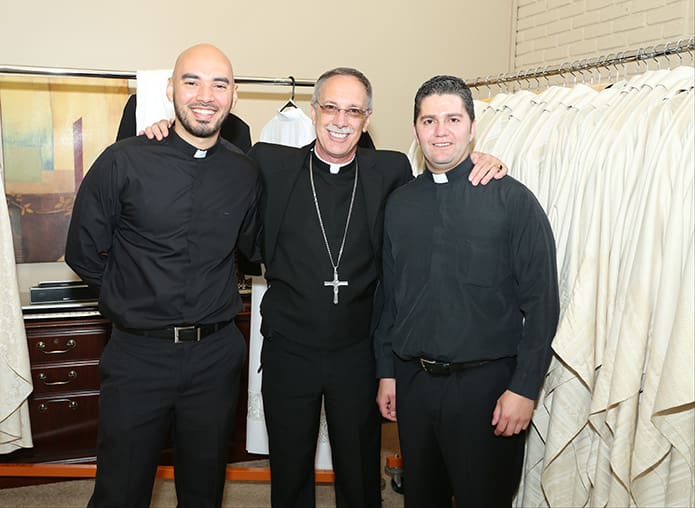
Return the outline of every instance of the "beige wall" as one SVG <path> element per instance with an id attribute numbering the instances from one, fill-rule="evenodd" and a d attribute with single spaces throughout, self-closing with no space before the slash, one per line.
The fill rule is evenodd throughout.
<path id="1" fill-rule="evenodd" d="M 643 47 L 648 48 L 668 42 L 676 43 L 680 39 L 687 39 L 695 34 L 694 0 L 515 0 L 517 14 L 516 29 L 516 42 L 513 67 L 515 71 L 546 65 L 575 61 L 579 59 L 606 55 L 624 50 L 635 50 Z"/>
<path id="2" fill-rule="evenodd" d="M 412 100 L 419 83 L 439 72 L 471 77 L 508 71 L 511 49 L 512 4 L 507 0 L 488 0 L 484 2 L 453 0 L 432 0 L 418 3 L 412 0 L 354 0 L 348 4 L 300 0 L 294 2 L 213 0 L 194 2 L 151 0 L 123 0 L 109 4 L 92 0 L 71 0 L 60 2 L 2 0 L 0 19 L 0 64 L 123 70 L 170 68 L 180 50 L 199 42 L 211 42 L 227 52 L 234 64 L 236 75 L 272 77 L 293 75 L 297 78 L 315 79 L 326 69 L 341 65 L 359 67 L 373 82 L 375 112 L 370 129 L 378 147 L 407 151 L 412 139 Z M 282 87 L 253 87 L 241 85 L 237 113 L 249 123 L 255 141 L 263 126 L 288 99 L 289 89 Z M 18 265 L 19 286 L 22 291 L 40 279 L 65 279 L 70 274 L 65 264 Z M 299 88 L 297 102 L 308 113 L 309 89 Z"/>

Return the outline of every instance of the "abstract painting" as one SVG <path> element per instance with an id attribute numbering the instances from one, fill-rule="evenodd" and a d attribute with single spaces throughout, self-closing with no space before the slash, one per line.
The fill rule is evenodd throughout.
<path id="1" fill-rule="evenodd" d="M 66 235 L 75 195 L 85 173 L 100 153 L 115 140 L 118 127 L 129 92 L 128 81 L 124 79 L 18 76 L 0 76 L 0 154 L 16 259 L 16 263 L 50 262 L 62 260 Z"/>

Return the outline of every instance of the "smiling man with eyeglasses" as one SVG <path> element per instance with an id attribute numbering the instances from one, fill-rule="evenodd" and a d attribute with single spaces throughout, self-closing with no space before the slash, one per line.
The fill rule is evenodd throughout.
<path id="1" fill-rule="evenodd" d="M 358 147 L 359 138 L 367 130 L 372 116 L 372 87 L 365 75 L 356 69 L 340 67 L 327 71 L 318 79 L 314 89 L 311 113 L 317 140 L 301 148 L 257 142 L 248 154 L 259 164 L 264 187 L 261 208 L 263 227 L 260 250 L 268 286 L 261 305 L 263 344 L 261 359 L 263 373 L 262 394 L 269 441 L 272 507 L 312 508 L 315 504 L 314 462 L 322 400 L 325 406 L 335 480 L 337 508 L 373 508 L 381 506 L 380 479 L 380 452 L 381 418 L 376 404 L 377 382 L 372 337 L 381 308 L 380 284 L 384 202 L 390 193 L 413 177 L 407 157 L 399 152 Z M 507 173 L 506 168 L 494 157 L 478 153 L 471 179 L 484 184 Z M 158 123 L 159 130 L 166 132 L 166 122 Z"/>
<path id="2" fill-rule="evenodd" d="M 313 148 L 321 159 L 332 164 L 344 164 L 354 158 L 358 141 L 363 132 L 366 132 L 371 118 L 371 84 L 366 79 L 362 80 L 360 76 L 346 73 L 333 75 L 317 83 L 312 99 L 312 119 L 316 129 L 317 142 Z"/>

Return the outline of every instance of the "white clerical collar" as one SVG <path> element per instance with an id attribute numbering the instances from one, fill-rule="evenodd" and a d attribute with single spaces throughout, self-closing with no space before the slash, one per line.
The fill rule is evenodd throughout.
<path id="1" fill-rule="evenodd" d="M 441 184 L 448 183 L 448 178 L 446 174 L 447 173 L 432 173 L 432 177 L 434 182 L 438 184 Z"/>
<path id="2" fill-rule="evenodd" d="M 347 162 L 340 164 L 332 163 L 324 159 L 319 155 L 317 151 L 313 150 L 313 152 L 319 160 L 323 162 L 328 165 L 331 174 L 338 174 L 341 168 L 346 166 L 350 164 L 354 159 L 355 155 Z"/>
<path id="3" fill-rule="evenodd" d="M 219 144 L 219 139 L 211 146 L 205 149 L 198 148 L 184 139 L 173 129 L 170 132 L 170 136 L 166 138 L 166 143 L 169 143 L 187 157 L 191 157 L 195 159 L 204 159 L 213 155 L 216 151 Z"/>

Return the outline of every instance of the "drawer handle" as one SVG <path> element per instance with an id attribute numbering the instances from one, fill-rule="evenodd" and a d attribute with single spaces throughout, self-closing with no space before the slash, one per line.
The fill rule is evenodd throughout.
<path id="1" fill-rule="evenodd" d="M 78 405 L 77 401 L 72 400 L 70 399 L 64 398 L 62 399 L 52 399 L 40 404 L 38 409 L 42 412 L 46 412 L 49 408 L 48 404 L 54 403 L 67 403 L 67 407 L 73 410 L 77 409 Z"/>
<path id="2" fill-rule="evenodd" d="M 45 350 L 46 346 L 45 342 L 39 341 L 36 345 L 37 349 L 38 349 L 45 354 L 63 354 L 68 352 L 76 346 L 76 342 L 73 338 L 66 341 L 66 349 L 60 350 Z"/>
<path id="3" fill-rule="evenodd" d="M 41 382 L 46 386 L 52 386 L 69 384 L 73 380 L 77 378 L 77 372 L 74 370 L 70 370 L 67 375 L 69 379 L 62 381 L 51 381 L 53 382 L 46 381 L 47 376 L 44 372 L 39 373 L 38 377 Z"/>

